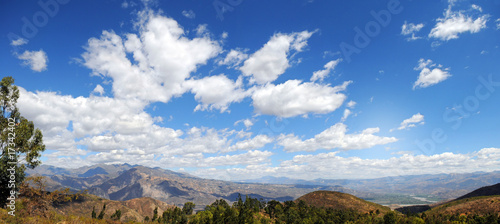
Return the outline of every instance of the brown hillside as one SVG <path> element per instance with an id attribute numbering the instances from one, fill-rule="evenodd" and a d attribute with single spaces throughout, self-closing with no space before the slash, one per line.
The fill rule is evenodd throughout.
<path id="1" fill-rule="evenodd" d="M 469 198 L 453 201 L 437 206 L 426 212 L 430 214 L 474 214 L 481 215 L 496 214 L 500 214 L 500 196 L 484 196 L 478 197 Z"/>
<path id="2" fill-rule="evenodd" d="M 87 217 L 91 217 L 93 206 L 98 215 L 102 208 L 105 202 L 106 204 L 105 218 L 109 218 L 117 209 L 121 210 L 121 221 L 142 221 L 147 216 L 152 217 L 155 207 L 158 207 L 158 214 L 161 215 L 164 211 L 173 206 L 151 198 L 138 198 L 125 201 L 116 201 L 104 199 L 91 195 L 85 195 L 83 200 L 69 202 L 55 208 L 57 212 L 63 215 L 73 215 Z"/>
<path id="3" fill-rule="evenodd" d="M 295 202 L 304 201 L 308 205 L 317 207 L 321 207 L 337 209 L 342 210 L 348 209 L 352 209 L 361 213 L 368 213 L 371 211 L 375 213 L 377 209 L 382 214 L 391 211 L 390 208 L 370 202 L 364 200 L 356 197 L 352 195 L 344 193 L 331 191 L 315 191 L 298 198 Z"/>

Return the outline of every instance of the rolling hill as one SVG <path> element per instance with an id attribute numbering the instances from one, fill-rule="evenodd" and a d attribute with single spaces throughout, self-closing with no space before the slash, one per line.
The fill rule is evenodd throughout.
<path id="1" fill-rule="evenodd" d="M 457 199 L 457 200 L 475 197 L 483 196 L 487 196 L 500 195 L 500 183 L 494 185 L 482 187 L 469 193 L 458 198 Z"/>
<path id="2" fill-rule="evenodd" d="M 297 202 L 302 200 L 308 205 L 318 207 L 332 208 L 338 210 L 344 210 L 351 209 L 361 213 L 366 213 L 375 212 L 378 210 L 382 215 L 392 210 L 387 207 L 364 200 L 349 194 L 339 192 L 329 191 L 315 191 L 302 196 L 295 200 Z"/>
<path id="3" fill-rule="evenodd" d="M 428 211 L 431 213 L 444 213 L 448 214 L 459 213 L 466 213 L 479 214 L 483 215 L 492 213 L 492 214 L 500 212 L 500 183 L 494 185 L 482 187 L 464 195 L 453 200 L 445 201 L 437 203 L 430 205 L 423 205 L 407 206 L 394 209 L 400 212 L 405 214 L 412 213 L 418 213 Z"/>
<path id="4" fill-rule="evenodd" d="M 427 214 L 440 214 L 444 215 L 459 214 L 472 214 L 484 216 L 491 214 L 500 214 L 500 196 L 480 196 L 478 197 L 474 197 L 457 200 L 442 204 L 435 207 L 425 212 Z"/>

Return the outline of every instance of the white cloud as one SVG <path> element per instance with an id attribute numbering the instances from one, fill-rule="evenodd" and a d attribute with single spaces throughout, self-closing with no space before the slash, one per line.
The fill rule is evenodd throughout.
<path id="1" fill-rule="evenodd" d="M 244 60 L 248 58 L 248 55 L 245 53 L 239 50 L 234 50 L 234 49 L 230 51 L 223 60 L 218 61 L 218 64 L 221 65 L 226 65 L 230 68 L 236 67 L 240 65 Z"/>
<path id="2" fill-rule="evenodd" d="M 418 70 L 416 71 L 420 70 L 420 73 L 418 79 L 414 84 L 413 89 L 420 88 L 425 88 L 434 85 L 443 81 L 452 76 L 448 73 L 449 68 L 443 69 L 441 69 L 442 65 L 437 65 L 432 63 L 432 60 L 428 59 L 429 60 L 420 59 L 419 61 L 419 65 L 413 69 Z"/>
<path id="3" fill-rule="evenodd" d="M 284 73 L 286 69 L 290 67 L 289 60 L 289 55 L 291 51 L 301 52 L 307 44 L 307 41 L 314 32 L 303 31 L 299 33 L 283 34 L 275 34 L 264 46 L 249 57 L 239 69 L 240 69 L 245 76 L 251 76 L 250 83 L 264 84 L 276 80 L 280 75 Z"/>
<path id="4" fill-rule="evenodd" d="M 405 21 L 404 25 L 403 23 L 401 34 L 406 35 L 407 35 L 420 31 L 424 26 L 424 24 L 422 23 L 416 25 L 412 23 L 407 23 L 407 21 Z"/>
<path id="5" fill-rule="evenodd" d="M 251 128 L 254 124 L 254 121 L 249 119 L 242 119 L 244 120 L 239 120 L 234 123 L 235 126 L 239 124 L 239 123 L 243 123 L 247 130 Z"/>
<path id="6" fill-rule="evenodd" d="M 182 13 L 182 15 L 186 17 L 186 18 L 193 19 L 197 16 L 196 15 L 192 10 L 183 10 Z"/>
<path id="7" fill-rule="evenodd" d="M 323 114 L 332 112 L 341 106 L 347 96 L 339 92 L 344 91 L 351 82 L 352 81 L 345 81 L 342 85 L 333 87 L 326 85 L 322 85 L 315 83 L 307 82 L 303 83 L 299 80 L 289 80 L 284 83 L 277 85 L 271 84 L 267 84 L 255 90 L 252 95 L 253 105 L 257 113 L 279 116 L 280 117 L 292 117 L 300 115 L 306 115 L 309 113 Z"/>
<path id="8" fill-rule="evenodd" d="M 23 64 L 26 65 L 30 66 L 30 68 L 34 71 L 39 72 L 43 71 L 47 69 L 47 66 L 48 58 L 46 54 L 43 50 L 35 51 L 27 51 L 27 50 L 22 54 L 17 56 L 19 60 L 20 59 L 24 61 Z"/>
<path id="9" fill-rule="evenodd" d="M 241 141 L 240 141 L 229 147 L 227 151 L 247 150 L 245 151 L 257 149 L 264 147 L 267 144 L 271 143 L 275 140 L 274 139 L 266 135 L 258 135 L 254 137 L 254 138 Z"/>
<path id="10" fill-rule="evenodd" d="M 11 45 L 14 46 L 20 46 L 24 45 L 28 43 L 28 40 L 27 40 L 23 38 L 18 38 L 20 39 L 12 40 Z"/>
<path id="11" fill-rule="evenodd" d="M 485 148 L 478 151 L 465 154 L 446 152 L 441 154 L 429 155 L 418 155 L 406 154 L 386 159 L 364 159 L 357 157 L 343 157 L 338 155 L 338 152 L 321 153 L 316 155 L 299 155 L 295 156 L 290 160 L 283 161 L 279 166 L 271 167 L 265 164 L 255 165 L 249 165 L 243 168 L 217 169 L 199 169 L 192 174 L 207 178 L 215 176 L 230 180 L 237 180 L 257 178 L 270 175 L 299 179 L 304 179 L 309 180 L 317 178 L 332 179 L 350 179 L 354 177 L 370 179 L 390 176 L 407 175 L 437 174 L 444 173 L 467 173 L 481 171 L 497 171 L 500 166 L 500 148 Z"/>
<path id="12" fill-rule="evenodd" d="M 207 29 L 208 25 L 206 24 L 201 24 L 200 25 L 199 24 L 195 30 L 197 35 L 198 36 L 208 36 L 209 34 L 208 27 Z"/>
<path id="13" fill-rule="evenodd" d="M 92 92 L 93 93 L 97 93 L 101 95 L 101 96 L 105 93 L 104 88 L 100 85 L 98 84 L 94 89 Z"/>
<path id="14" fill-rule="evenodd" d="M 242 78 L 240 78 L 235 82 L 227 78 L 225 75 L 222 74 L 217 76 L 208 76 L 201 79 L 192 79 L 185 82 L 184 86 L 189 89 L 195 94 L 195 99 L 202 104 L 196 105 L 195 111 L 200 110 L 202 111 L 216 109 L 221 111 L 219 112 L 224 112 L 228 109 L 228 105 L 235 102 L 240 102 L 244 98 L 249 95 L 242 87 Z"/>
<path id="15" fill-rule="evenodd" d="M 302 140 L 298 137 L 292 134 L 284 135 L 280 136 L 278 144 L 283 146 L 285 151 L 289 152 L 308 151 L 315 151 L 319 149 L 325 149 L 329 150 L 337 148 L 342 150 L 366 149 L 378 145 L 383 145 L 398 141 L 398 139 L 394 137 L 382 137 L 374 135 L 374 134 L 379 132 L 379 128 L 369 128 L 362 131 L 361 133 L 347 134 L 347 126 L 342 123 L 338 123 L 311 138 L 306 140 Z"/>
<path id="16" fill-rule="evenodd" d="M 348 109 L 345 109 L 343 115 L 342 119 L 341 117 L 341 122 L 345 122 L 346 119 L 350 116 L 352 112 Z"/>
<path id="17" fill-rule="evenodd" d="M 213 169 L 213 167 L 228 166 L 254 165 L 269 161 L 269 157 L 274 153 L 267 151 L 252 150 L 241 154 L 206 157 L 200 154 L 193 154 L 188 156 L 180 157 L 175 156 L 162 158 L 158 161 L 152 160 L 148 163 L 145 163 L 149 166 L 157 166 L 166 168 L 185 167 L 212 167 L 209 169 Z"/>
<path id="18" fill-rule="evenodd" d="M 480 12 L 482 12 L 483 11 L 481 7 L 477 5 L 473 4 L 472 5 L 471 7 L 473 7 L 471 8 Z"/>
<path id="19" fill-rule="evenodd" d="M 418 32 L 424 27 L 424 24 L 422 23 L 418 24 L 408 23 L 407 22 L 406 20 L 402 26 L 401 34 L 407 36 L 407 35 L 411 35 L 412 36 L 406 39 L 409 41 L 416 40 L 422 38 L 414 35 Z"/>
<path id="20" fill-rule="evenodd" d="M 177 165 L 185 167 L 204 167 L 245 164 L 254 164 L 267 161 L 272 152 L 256 150 L 275 140 L 265 135 L 258 135 L 252 138 L 250 133 L 225 129 L 219 130 L 202 127 L 190 127 L 186 132 L 156 125 L 158 118 L 151 116 L 144 111 L 146 104 L 138 100 L 120 99 L 98 96 L 82 97 L 62 96 L 52 92 L 29 92 L 20 87 L 20 98 L 17 104 L 24 116 L 33 121 L 44 133 L 44 142 L 47 148 L 56 151 L 43 155 L 48 158 L 46 164 L 69 167 L 76 167 L 106 162 L 127 163 L 173 168 Z M 244 150 L 249 152 L 238 155 L 227 155 L 212 157 L 206 156 L 210 154 L 225 153 Z M 166 165 L 163 161 L 171 162 Z M 79 148 L 85 146 L 85 150 Z"/>
<path id="21" fill-rule="evenodd" d="M 213 40 L 206 36 L 189 39 L 184 35 L 184 31 L 175 20 L 154 13 L 150 11 L 143 11 L 139 13 L 139 22 L 135 25 L 139 26 L 139 34 L 128 34 L 123 38 L 113 32 L 104 31 L 99 39 L 91 38 L 86 47 L 86 51 L 82 56 L 84 60 L 84 65 L 91 69 L 94 74 L 113 78 L 113 92 L 116 98 L 130 99 L 137 98 L 141 100 L 167 102 L 174 96 L 179 96 L 189 90 L 183 87 L 184 83 L 197 68 L 197 66 L 202 65 L 222 51 L 218 42 Z M 129 60 L 128 54 L 133 61 Z"/>
<path id="22" fill-rule="evenodd" d="M 347 107 L 352 108 L 350 109 L 354 108 L 357 103 L 356 102 L 351 100 L 351 102 L 350 100 L 347 104 Z"/>
<path id="23" fill-rule="evenodd" d="M 331 71 L 335 69 L 335 67 L 343 60 L 341 59 L 336 59 L 338 60 L 333 60 L 324 65 L 324 69 L 323 70 L 315 71 L 313 74 L 313 75 L 310 80 L 313 82 L 317 80 L 321 80 L 319 81 L 321 82 L 328 76 Z"/>
<path id="24" fill-rule="evenodd" d="M 447 41 L 453 39 L 457 39 L 461 33 L 469 32 L 472 33 L 477 33 L 482 29 L 486 28 L 486 23 L 488 19 L 489 15 L 485 14 L 481 15 L 474 19 L 471 15 L 465 15 L 463 11 L 457 11 L 455 12 L 451 10 L 452 5 L 453 5 L 451 1 L 449 8 L 445 12 L 443 18 L 438 18 L 436 24 L 429 34 L 428 37 L 439 39 L 443 41 Z M 474 8 L 474 4 L 471 8 L 481 11 L 480 8 Z"/>
<path id="25" fill-rule="evenodd" d="M 418 125 L 423 125 L 424 123 L 424 117 L 422 114 L 418 113 L 409 118 L 404 120 L 397 129 L 397 130 L 401 130 L 408 129 L 414 127 Z M 391 131 L 393 131 L 392 129 Z"/>
<path id="26" fill-rule="evenodd" d="M 496 29 L 499 30 L 500 30 L 500 18 L 496 20 L 497 25 L 496 23 Z"/>

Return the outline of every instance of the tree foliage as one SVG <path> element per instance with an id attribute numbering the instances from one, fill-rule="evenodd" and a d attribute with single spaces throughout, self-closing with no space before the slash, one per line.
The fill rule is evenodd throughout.
<path id="1" fill-rule="evenodd" d="M 195 207 L 195 204 L 192 202 L 186 202 L 183 207 L 182 210 L 183 213 L 187 215 L 191 215 Z"/>
<path id="2" fill-rule="evenodd" d="M 19 192 L 20 184 L 24 181 L 26 168 L 34 168 L 41 163 L 38 159 L 41 157 L 41 153 L 46 149 L 43 143 L 43 136 L 40 130 L 34 126 L 33 122 L 28 120 L 22 116 L 16 105 L 19 98 L 19 89 L 14 84 L 14 79 L 11 77 L 4 77 L 0 83 L 0 145 L 1 149 L 0 166 L 0 204 L 4 206 L 12 190 Z"/>
<path id="3" fill-rule="evenodd" d="M 74 194 L 69 194 L 69 188 L 48 192 L 46 189 L 46 184 L 45 177 L 41 176 L 31 176 L 27 177 L 20 187 L 20 195 L 28 200 L 23 200 L 24 208 L 23 212 L 25 212 L 29 215 L 34 216 L 38 216 L 47 217 L 52 207 L 57 206 L 69 201 L 76 199 L 81 195 L 80 193 Z"/>
<path id="4" fill-rule="evenodd" d="M 104 204 L 101 211 L 97 217 L 97 219 L 103 219 L 105 214 L 106 207 L 106 203 L 104 203 Z"/>
<path id="5" fill-rule="evenodd" d="M 113 220 L 120 220 L 121 216 L 121 210 L 117 209 L 114 214 L 112 214 L 110 218 Z"/>

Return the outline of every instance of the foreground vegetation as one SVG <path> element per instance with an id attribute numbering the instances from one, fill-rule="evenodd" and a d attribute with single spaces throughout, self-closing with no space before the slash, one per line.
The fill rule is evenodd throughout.
<path id="1" fill-rule="evenodd" d="M 354 209 L 340 209 L 332 207 L 325 208 L 309 204 L 303 200 L 280 202 L 273 200 L 267 202 L 249 197 L 242 198 L 241 196 L 231 205 L 224 199 L 217 200 L 203 210 L 193 214 L 195 203 L 187 202 L 182 209 L 174 206 L 169 207 L 162 211 L 156 207 L 153 212 L 143 218 L 133 220 L 122 217 L 120 210 L 113 210 L 106 212 L 106 202 L 113 202 L 104 200 L 104 207 L 94 206 L 91 212 L 87 211 L 84 215 L 68 214 L 62 214 L 55 208 L 67 206 L 83 205 L 85 200 L 95 203 L 100 201 L 95 200 L 96 196 L 89 196 L 84 193 L 70 194 L 66 191 L 47 192 L 39 191 L 39 188 L 23 185 L 22 190 L 23 197 L 18 200 L 18 210 L 15 217 L 8 214 L 6 209 L 0 209 L 0 223 L 71 223 L 75 224 L 86 223 L 176 223 L 180 224 L 187 223 L 199 224 L 240 223 L 264 224 L 277 223 L 298 223 L 302 224 L 313 223 L 378 223 L 382 224 L 399 223 L 474 223 L 481 224 L 500 223 L 498 209 L 488 210 L 477 210 L 464 213 L 460 210 L 453 210 L 455 205 L 464 210 L 464 206 L 471 202 L 475 202 L 474 206 L 483 201 L 490 203 L 490 207 L 498 208 L 499 197 L 485 197 L 464 199 L 465 204 L 459 202 L 452 202 L 423 213 L 415 214 L 404 214 L 388 210 L 373 210 L 366 212 Z M 32 179 L 36 184 L 39 179 Z M 442 211 L 446 208 L 446 212 Z"/>

